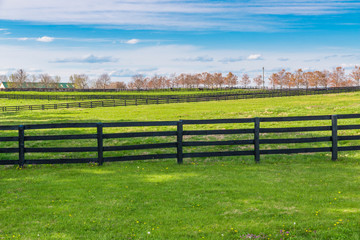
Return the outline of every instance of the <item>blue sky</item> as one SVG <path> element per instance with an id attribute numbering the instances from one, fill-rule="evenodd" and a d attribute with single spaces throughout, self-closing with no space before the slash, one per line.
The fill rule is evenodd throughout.
<path id="1" fill-rule="evenodd" d="M 35 0 L 0 0 L 0 74 L 10 74 L 20 67 L 32 74 L 48 73 L 52 75 L 60 75 L 65 82 L 70 75 L 76 73 L 84 73 L 94 78 L 103 73 L 109 73 L 113 79 L 128 81 L 136 72 L 148 75 L 160 74 L 204 72 L 226 72 L 231 71 L 237 74 L 248 73 L 252 76 L 259 74 L 264 66 L 268 75 L 272 72 L 284 68 L 291 71 L 298 68 L 309 69 L 331 69 L 337 66 L 342 66 L 350 70 L 355 65 L 360 65 L 360 1 L 348 0 L 339 1 L 331 0 L 316 1 L 300 0 L 291 1 L 279 0 L 216 1 L 194 0 L 177 1 L 159 0 L 76 0 L 55 0 L 51 1 Z"/>

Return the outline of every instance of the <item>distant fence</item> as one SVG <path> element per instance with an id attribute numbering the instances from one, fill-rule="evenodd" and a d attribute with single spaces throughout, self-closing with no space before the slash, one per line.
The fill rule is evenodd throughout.
<path id="1" fill-rule="evenodd" d="M 4 142 L 17 142 L 18 148 L 0 148 L 0 154 L 18 154 L 18 160 L 5 160 L 0 156 L 0 165 L 17 165 L 21 167 L 25 164 L 56 164 L 97 162 L 100 166 L 105 162 L 112 162 L 157 159 L 176 159 L 179 164 L 183 163 L 183 158 L 212 157 L 237 156 L 254 156 L 255 161 L 259 164 L 261 155 L 276 154 L 287 154 L 332 152 L 332 160 L 337 160 L 339 151 L 349 151 L 360 150 L 360 146 L 338 146 L 338 141 L 347 141 L 360 140 L 360 135 L 351 135 L 339 136 L 338 131 L 360 129 L 360 124 L 352 125 L 338 125 L 338 119 L 360 119 L 360 114 L 349 114 L 345 115 L 334 115 L 312 116 L 257 118 L 233 119 L 199 120 L 164 121 L 152 122 L 128 122 L 106 123 L 76 123 L 4 126 L 0 126 L 0 131 L 16 131 L 18 136 L 0 136 L 0 144 L 4 145 Z M 156 142 L 148 144 L 130 145 L 104 146 L 104 140 L 111 139 L 121 139 L 154 137 L 172 137 L 175 141 L 160 143 Z M 65 153 L 96 152 L 97 158 L 58 159 L 30 159 L 26 158 L 27 153 Z M 325 121 L 329 121 L 330 125 L 323 126 L 275 128 L 263 128 L 259 124 L 269 122 L 281 122 L 306 121 L 308 126 L 312 121 Z M 97 142 L 96 146 L 88 147 L 60 147 L 48 148 L 38 146 L 41 144 L 46 147 L 46 141 L 67 141 L 71 144 L 70 140 L 80 140 L 83 139 L 93 139 Z M 330 132 L 329 136 L 298 138 L 281 138 L 261 139 L 261 134 L 312 132 L 318 132 L 325 131 Z M 75 128 L 97 129 L 95 134 L 47 135 L 34 134 L 34 130 L 57 129 L 73 129 Z M 112 128 L 145 127 L 151 126 L 164 127 L 176 127 L 176 131 L 126 132 L 104 134 L 102 130 Z M 188 147 L 213 146 L 243 146 L 251 146 L 253 150 L 240 151 L 202 152 L 185 151 Z M 261 144 L 318 143 L 320 142 L 330 142 L 332 147 L 315 147 L 279 149 L 278 144 L 276 149 L 261 149 Z M 131 150 L 148 150 L 150 149 L 173 149 L 177 153 L 158 154 L 128 155 L 104 157 L 104 152 L 119 152 Z M 190 136 L 228 135 L 239 136 L 245 134 L 250 138 L 246 140 L 193 141 L 188 141 L 183 137 Z M 210 124 L 247 124 L 253 124 L 252 128 L 244 128 L 213 130 L 190 130 L 184 129 L 191 125 L 195 125 L 202 129 Z M 26 147 L 26 142 L 37 142 L 42 141 L 33 148 Z M 29 130 L 32 135 L 24 133 Z"/>
<path id="2" fill-rule="evenodd" d="M 13 112 L 29 110 L 46 110 L 55 109 L 78 108 L 87 108 L 108 107 L 159 104 L 179 103 L 212 101 L 231 100 L 243 99 L 262 98 L 281 97 L 324 94 L 343 93 L 359 91 L 360 87 L 353 87 L 349 88 L 340 88 L 318 89 L 302 89 L 278 90 L 256 91 L 244 93 L 233 92 L 200 94 L 182 95 L 38 95 L 0 94 L 0 98 L 15 99 L 36 99 L 51 100 L 100 99 L 106 99 L 108 100 L 95 101 L 79 102 L 33 105 L 11 106 L 4 106 L 0 107 L 0 112 Z"/>

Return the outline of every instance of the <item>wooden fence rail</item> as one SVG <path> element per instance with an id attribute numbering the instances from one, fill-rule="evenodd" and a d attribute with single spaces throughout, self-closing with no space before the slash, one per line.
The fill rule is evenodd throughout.
<path id="1" fill-rule="evenodd" d="M 99 99 L 104 98 L 105 100 L 90 101 L 82 102 L 54 103 L 56 104 L 27 105 L 17 106 L 4 106 L 0 107 L 0 112 L 13 112 L 31 110 L 44 110 L 57 109 L 80 108 L 88 108 L 109 107 L 160 104 L 213 101 L 230 100 L 260 98 L 283 97 L 291 96 L 313 95 L 352 92 L 359 91 L 360 88 L 356 87 L 350 87 L 346 88 L 311 89 L 270 90 L 243 93 L 235 92 L 217 93 L 186 95 L 105 95 L 29 95 L 7 94 L 0 94 L 0 98 L 15 99 L 35 99 L 58 100 L 74 100 L 78 98 L 82 100 L 89 99 Z"/>
<path id="2" fill-rule="evenodd" d="M 105 162 L 176 158 L 179 164 L 183 163 L 183 158 L 238 156 L 254 156 L 254 160 L 259 164 L 261 155 L 276 154 L 286 154 L 332 152 L 332 160 L 337 160 L 339 151 L 349 151 L 360 150 L 360 145 L 350 146 L 338 146 L 338 141 L 351 141 L 360 140 L 360 135 L 352 135 L 338 136 L 338 130 L 353 130 L 360 129 L 360 124 L 352 125 L 338 125 L 338 119 L 360 119 L 360 114 L 349 114 L 345 115 L 332 115 L 264 118 L 197 120 L 142 122 L 92 123 L 74 123 L 7 126 L 0 126 L 0 131 L 4 133 L 17 131 L 17 136 L 0 136 L 0 147 L 6 142 L 18 142 L 18 148 L 0 148 L 0 165 L 17 165 L 21 167 L 25 164 L 56 164 L 97 162 L 100 166 Z M 26 147 L 26 143 L 32 141 L 80 140 L 83 139 L 95 139 L 98 145 L 90 147 L 56 147 L 52 148 L 36 147 Z M 159 143 L 151 143 L 134 145 L 104 146 L 104 140 L 109 139 L 139 138 L 148 137 L 170 137 L 174 137 L 174 141 Z M 79 158 L 63 159 L 59 158 L 49 159 L 27 159 L 27 153 L 77 153 L 90 152 L 97 153 L 97 158 Z M 328 126 L 302 127 L 270 128 L 262 128 L 260 123 L 273 122 L 288 122 L 297 121 L 302 122 L 327 121 L 332 124 Z M 73 128 L 86 129 L 96 129 L 96 134 L 47 135 L 32 135 L 26 134 L 27 131 L 53 129 L 74 129 Z M 295 138 L 283 138 L 261 139 L 261 133 L 283 133 L 316 132 L 321 131 L 331 132 L 330 136 Z M 127 132 L 103 134 L 104 129 L 128 127 L 152 127 L 150 126 L 164 127 L 173 126 L 177 131 Z M 232 135 L 237 136 L 241 134 L 251 135 L 248 140 L 193 141 L 185 141 L 185 136 Z M 252 146 L 253 150 L 231 151 L 183 152 L 189 147 L 214 146 L 243 146 Z M 266 144 L 272 145 L 277 144 L 302 143 L 318 143 L 320 142 L 330 142 L 332 147 L 318 147 L 275 149 L 261 149 L 261 145 Z M 174 149 L 176 153 L 147 154 L 104 157 L 104 152 L 119 152 L 131 150 L 148 150 L 151 149 Z M 253 128 L 245 128 L 210 130 L 185 130 L 191 125 L 196 125 L 202 129 L 208 125 L 227 124 L 245 124 L 253 123 Z M 18 160 L 5 160 L 3 155 L 7 156 L 14 153 L 18 154 Z"/>

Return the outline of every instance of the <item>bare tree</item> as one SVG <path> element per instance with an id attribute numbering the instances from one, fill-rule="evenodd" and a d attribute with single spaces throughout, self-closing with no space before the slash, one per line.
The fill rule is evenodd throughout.
<path id="1" fill-rule="evenodd" d="M 141 89 L 145 89 L 147 86 L 148 79 L 146 78 L 141 74 L 137 74 L 132 77 L 132 81 L 130 82 L 129 87 L 139 90 Z"/>
<path id="2" fill-rule="evenodd" d="M 270 84 L 271 84 L 273 89 L 275 89 L 278 84 L 279 86 L 279 75 L 277 73 L 273 73 L 269 78 Z"/>
<path id="3" fill-rule="evenodd" d="M 72 74 L 69 79 L 70 83 L 74 84 L 74 87 L 77 89 L 84 89 L 88 88 L 89 81 L 89 77 L 87 75 L 83 74 Z"/>
<path id="4" fill-rule="evenodd" d="M 8 77 L 5 75 L 0 75 L 0 82 L 7 82 L 8 81 Z"/>
<path id="5" fill-rule="evenodd" d="M 260 88 L 262 86 L 263 82 L 262 75 L 260 75 L 256 76 L 253 80 L 253 81 L 258 88 Z"/>
<path id="6" fill-rule="evenodd" d="M 45 73 L 46 74 L 41 74 L 39 75 L 40 83 L 44 85 L 45 88 L 48 88 L 53 87 L 54 83 L 54 80 L 49 74 Z"/>
<path id="7" fill-rule="evenodd" d="M 22 69 L 18 69 L 16 73 L 11 74 L 9 78 L 10 86 L 16 88 L 21 88 L 25 87 L 25 84 L 28 80 L 28 74 Z"/>
<path id="8" fill-rule="evenodd" d="M 300 69 L 296 70 L 293 77 L 294 77 L 294 82 L 295 86 L 299 89 L 300 87 L 304 85 L 303 71 L 300 67 Z"/>
<path id="9" fill-rule="evenodd" d="M 350 79 L 351 79 L 355 82 L 357 86 L 360 86 L 360 66 L 355 66 L 355 67 L 350 74 Z"/>
<path id="10" fill-rule="evenodd" d="M 119 81 L 115 82 L 113 82 L 109 84 L 109 88 L 112 89 L 127 89 L 127 85 L 123 82 Z"/>
<path id="11" fill-rule="evenodd" d="M 111 80 L 110 76 L 106 73 L 101 75 L 100 75 L 98 79 L 96 80 L 95 85 L 97 89 L 106 89 L 110 84 Z"/>
<path id="12" fill-rule="evenodd" d="M 223 75 L 222 77 L 222 73 L 215 73 L 213 74 L 212 75 L 212 80 L 215 85 L 216 86 L 220 88 L 222 87 L 223 84 L 224 86 L 225 81 Z"/>
<path id="13" fill-rule="evenodd" d="M 284 85 L 288 87 L 288 89 L 289 89 L 294 86 L 295 86 L 295 83 L 294 78 L 295 80 L 294 74 L 293 74 L 290 72 L 286 72 L 284 75 L 283 81 Z"/>
<path id="14" fill-rule="evenodd" d="M 334 87 L 339 87 L 343 86 L 344 83 L 346 79 L 345 73 L 345 69 L 342 67 L 336 67 L 330 74 L 330 84 Z"/>
<path id="15" fill-rule="evenodd" d="M 240 81 L 241 86 L 245 88 L 247 88 L 247 86 L 251 84 L 251 82 L 250 78 L 248 74 L 244 73 Z"/>
<path id="16" fill-rule="evenodd" d="M 225 78 L 225 84 L 230 87 L 233 87 L 237 85 L 238 81 L 238 77 L 231 72 L 229 72 Z"/>
<path id="17" fill-rule="evenodd" d="M 278 84 L 280 87 L 280 89 L 282 89 L 285 83 L 286 79 L 286 71 L 287 70 L 283 69 L 277 73 L 278 75 Z"/>

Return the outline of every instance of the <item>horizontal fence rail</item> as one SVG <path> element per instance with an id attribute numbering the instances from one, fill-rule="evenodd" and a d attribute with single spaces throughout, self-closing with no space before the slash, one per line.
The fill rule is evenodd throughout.
<path id="1" fill-rule="evenodd" d="M 180 165 L 184 158 L 237 156 L 253 156 L 255 161 L 259 164 L 261 155 L 280 154 L 291 154 L 328 152 L 332 154 L 332 160 L 338 160 L 338 152 L 360 150 L 360 145 L 350 146 L 339 146 L 338 141 L 353 141 L 360 140 L 360 133 L 356 131 L 357 135 L 351 135 L 339 136 L 339 130 L 356 130 L 360 129 L 360 124 L 338 125 L 338 120 L 348 119 L 359 120 L 360 114 L 348 114 L 344 115 L 331 115 L 313 116 L 231 119 L 193 120 L 138 122 L 94 123 L 75 123 L 8 126 L 0 126 L 1 133 L 6 135 L 0 137 L 0 165 L 17 165 L 21 167 L 25 164 L 60 164 L 97 162 L 100 166 L 105 162 L 127 161 L 175 158 Z M 34 153 L 91 153 L 98 157 L 80 158 L 60 158 L 32 159 L 27 156 Z M 314 121 L 327 121 L 329 125 L 323 126 L 299 127 L 282 127 L 270 128 L 260 126 L 266 123 L 295 122 L 293 121 L 310 123 Z M 76 147 L 46 147 L 48 141 L 63 141 L 72 145 L 71 140 L 84 140 L 82 139 L 92 140 L 97 143 L 92 146 Z M 269 138 L 262 138 L 267 134 L 290 133 L 303 133 L 305 132 L 327 132 L 327 136 L 279 138 L 273 135 Z M 106 140 L 118 140 L 130 138 L 152 138 L 150 143 L 121 145 L 111 146 L 106 145 Z M 116 130 L 135 127 L 159 127 L 174 128 L 174 130 L 167 130 L 131 132 L 104 133 L 104 130 Z M 42 130 L 58 130 L 56 129 L 72 130 L 70 129 L 93 130 L 94 134 L 79 134 L 43 135 Z M 230 150 L 226 148 L 222 151 L 196 151 L 197 147 L 205 146 L 249 146 L 251 150 Z M 262 145 L 287 144 L 294 143 L 310 143 L 309 147 L 296 148 L 264 149 Z M 247 135 L 247 139 L 231 140 L 220 138 L 215 141 L 190 139 L 191 137 L 218 136 L 238 136 Z M 142 153 L 138 155 L 129 155 L 123 151 L 151 150 L 155 149 L 172 149 L 172 153 Z M 233 129 L 202 130 L 211 125 L 224 126 L 220 124 L 232 124 L 240 127 Z M 331 146 L 313 147 L 313 143 L 321 143 L 328 142 Z M 121 156 L 104 156 L 105 152 L 121 153 Z M 9 154 L 18 154 L 17 160 L 7 160 Z M 18 147 L 2 147 L 7 143 L 15 142 Z M 155 138 L 166 138 L 166 142 L 159 143 Z M 241 128 L 241 124 L 251 124 L 251 128 Z M 36 147 L 28 147 L 27 144 L 37 142 Z M 9 136 L 9 133 L 15 132 L 17 136 Z M 197 129 L 201 130 L 188 130 L 188 128 Z M 195 150 L 186 151 L 190 148 Z"/>
<path id="2" fill-rule="evenodd" d="M 57 103 L 51 104 L 32 105 L 12 106 L 4 106 L 0 107 L 0 112 L 12 112 L 23 111 L 60 109 L 75 108 L 88 108 L 109 107 L 160 104 L 195 102 L 214 101 L 262 98 L 282 97 L 308 95 L 343 93 L 359 91 L 360 87 L 347 87 L 345 88 L 308 89 L 267 90 L 251 90 L 238 92 L 235 90 L 226 92 L 178 95 L 38 95 L 16 94 L 0 94 L 0 98 L 7 99 L 28 99 L 53 100 L 84 100 L 103 99 L 103 100 L 80 102 Z"/>

